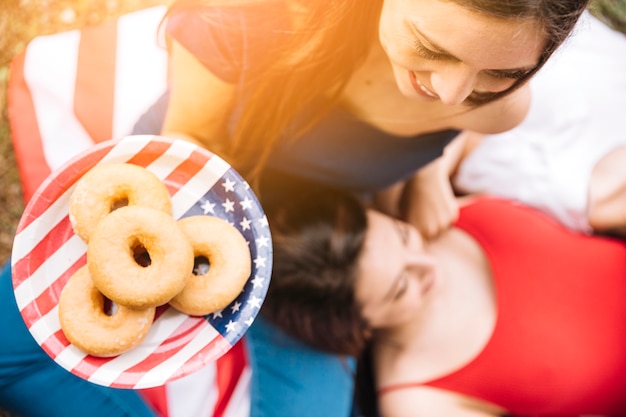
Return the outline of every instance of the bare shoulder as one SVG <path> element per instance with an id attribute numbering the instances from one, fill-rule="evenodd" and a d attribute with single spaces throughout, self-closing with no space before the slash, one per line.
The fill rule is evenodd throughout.
<path id="1" fill-rule="evenodd" d="M 214 138 L 223 138 L 227 137 L 226 133 L 228 117 L 233 108 L 236 95 L 236 86 L 220 79 L 201 64 L 192 54 L 173 40 L 170 67 L 170 98 L 162 133 L 192 138 L 206 146 L 210 149 Z"/>

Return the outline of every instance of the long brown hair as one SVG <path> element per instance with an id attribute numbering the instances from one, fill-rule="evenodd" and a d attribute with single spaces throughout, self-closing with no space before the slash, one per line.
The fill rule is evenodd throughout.
<path id="1" fill-rule="evenodd" d="M 336 102 L 341 92 L 354 72 L 363 62 L 378 32 L 379 18 L 383 0 L 287 0 L 284 4 L 297 5 L 298 10 L 293 30 L 286 41 L 272 46 L 266 53 L 272 56 L 273 65 L 253 74 L 245 74 L 239 85 L 239 97 L 244 104 L 239 107 L 238 121 L 229 138 L 218 145 L 221 149 L 211 149 L 226 158 L 233 167 L 254 184 L 276 142 L 285 138 L 296 138 L 316 123 Z M 537 66 L 517 80 L 512 87 L 502 92 L 475 97 L 472 103 L 478 105 L 496 100 L 518 88 L 533 76 L 571 32 L 578 18 L 587 5 L 587 0 L 448 0 L 479 13 L 512 21 L 532 19 L 545 31 L 546 43 Z M 172 5 L 168 15 L 184 8 L 201 5 L 225 7 L 251 3 L 261 4 L 264 0 L 179 0 Z M 307 109 L 307 121 L 294 119 Z M 298 60 L 294 63 L 294 53 L 298 54 Z"/>
<path id="2" fill-rule="evenodd" d="M 222 149 L 211 150 L 224 155 L 231 165 L 249 180 L 253 180 L 260 172 L 275 143 L 281 136 L 296 137 L 318 121 L 333 105 L 350 77 L 363 61 L 376 34 L 382 0 L 328 0 L 323 2 L 317 1 L 303 1 L 294 29 L 284 43 L 273 45 L 266 53 L 272 57 L 274 64 L 256 74 L 246 74 L 239 86 L 239 97 L 245 101 L 229 141 L 224 141 Z M 184 0 L 173 4 L 168 13 L 173 13 L 179 9 L 200 4 L 242 4 L 246 1 L 204 0 Z M 307 106 L 307 123 L 293 124 L 294 119 Z M 299 52 L 299 59 L 294 63 L 293 52 Z"/>
<path id="3" fill-rule="evenodd" d="M 479 98 L 473 99 L 473 104 L 486 104 L 509 94 L 526 83 L 546 62 L 549 58 L 571 33 L 576 23 L 588 5 L 589 0 L 509 0 L 505 1 L 499 0 L 449 0 L 461 6 L 480 14 L 496 18 L 514 21 L 519 20 L 530 20 L 536 22 L 538 27 L 542 29 L 546 40 L 542 53 L 536 66 L 515 81 L 511 87 L 501 92 L 495 93 L 482 93 Z"/>
<path id="4" fill-rule="evenodd" d="M 359 201 L 347 193 L 302 180 L 265 174 L 261 181 L 261 202 L 268 217 L 273 243 L 273 263 L 271 283 L 260 313 L 290 335 L 318 349 L 337 354 L 358 356 L 365 346 L 369 329 L 361 308 L 355 297 L 355 287 L 358 271 L 358 260 L 362 250 L 367 224 L 365 209 Z"/>

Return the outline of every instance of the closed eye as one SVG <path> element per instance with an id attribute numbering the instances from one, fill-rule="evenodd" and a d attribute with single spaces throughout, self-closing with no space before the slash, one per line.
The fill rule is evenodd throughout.
<path id="1" fill-rule="evenodd" d="M 404 272 L 398 283 L 395 294 L 393 298 L 394 300 L 398 300 L 399 299 L 407 292 L 408 284 L 409 281 L 406 272 Z"/>
<path id="2" fill-rule="evenodd" d="M 455 60 L 455 58 L 447 54 L 437 52 L 429 49 L 420 42 L 415 40 L 414 45 L 414 49 L 417 54 L 426 59 L 437 60 Z"/>
<path id="3" fill-rule="evenodd" d="M 486 74 L 493 78 L 500 79 L 513 79 L 517 80 L 523 78 L 529 71 L 525 70 L 521 70 L 519 71 L 514 71 L 510 72 L 504 71 L 486 71 Z"/>
<path id="4" fill-rule="evenodd" d="M 395 223 L 396 228 L 402 242 L 405 246 L 408 244 L 410 233 L 408 225 L 406 223 L 396 220 Z"/>

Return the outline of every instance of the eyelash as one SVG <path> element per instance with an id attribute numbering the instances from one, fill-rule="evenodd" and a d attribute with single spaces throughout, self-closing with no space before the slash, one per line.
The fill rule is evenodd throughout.
<path id="1" fill-rule="evenodd" d="M 424 58 L 428 59 L 437 60 L 445 59 L 447 55 L 440 54 L 431 50 L 427 48 L 422 44 L 420 42 L 416 41 L 414 44 L 414 49 L 416 53 Z"/>
<path id="2" fill-rule="evenodd" d="M 406 245 L 408 244 L 410 232 L 407 224 L 401 223 L 399 227 L 403 243 Z"/>
<path id="3" fill-rule="evenodd" d="M 427 48 L 422 44 L 418 40 L 414 44 L 414 49 L 417 54 L 426 59 L 437 60 L 442 60 L 449 59 L 447 55 L 438 53 Z M 491 77 L 497 79 L 512 79 L 517 80 L 522 78 L 528 73 L 525 71 L 518 71 L 513 73 L 493 72 L 486 72 Z"/>
<path id="4" fill-rule="evenodd" d="M 400 299 L 405 294 L 406 294 L 408 286 L 408 279 L 406 276 L 406 272 L 402 279 L 402 285 L 398 290 L 394 298 L 396 300 Z"/>
<path id="5" fill-rule="evenodd" d="M 499 79 L 513 79 L 517 80 L 522 78 L 526 75 L 527 71 L 518 71 L 516 72 L 510 73 L 488 72 L 488 75 L 494 78 Z"/>

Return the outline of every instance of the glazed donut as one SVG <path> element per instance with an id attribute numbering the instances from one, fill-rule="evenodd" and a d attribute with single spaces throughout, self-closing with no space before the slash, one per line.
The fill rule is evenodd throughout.
<path id="1" fill-rule="evenodd" d="M 143 341 L 152 325 L 155 314 L 155 308 L 133 309 L 120 305 L 114 306 L 109 314 L 105 305 L 106 299 L 102 294 L 93 284 L 86 266 L 82 266 L 71 276 L 61 293 L 58 305 L 58 314 L 62 330 L 66 337 L 72 344 L 91 355 L 101 357 L 107 357 L 116 356 L 137 346 Z"/>
<path id="2" fill-rule="evenodd" d="M 165 304 L 185 287 L 194 264 L 193 250 L 185 235 L 181 230 L 173 217 L 153 208 L 135 205 L 130 205 L 115 210 L 101 220 L 93 231 L 87 247 L 87 264 L 94 284 L 106 297 L 119 304 L 135 308 L 142 308 Z"/>
<path id="3" fill-rule="evenodd" d="M 96 165 L 77 181 L 76 186 L 70 197 L 69 204 L 70 221 L 75 233 L 88 243 L 90 235 L 99 221 L 118 207 L 126 205 L 142 205 L 157 209 L 169 214 L 172 214 L 171 200 L 168 190 L 157 176 L 143 167 L 127 163 L 113 163 Z"/>
<path id="4" fill-rule="evenodd" d="M 251 272 L 251 255 L 246 241 L 240 232 L 226 221 L 212 216 L 197 215 L 180 219 L 178 223 L 190 242 L 193 249 L 195 260 L 208 261 L 208 273 L 198 272 L 200 266 L 191 273 L 188 283 L 183 290 L 170 301 L 170 305 L 184 313 L 195 316 L 202 316 L 223 309 L 240 294 Z"/>

